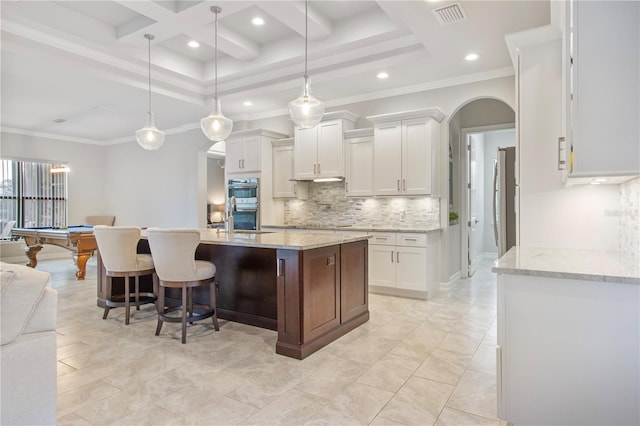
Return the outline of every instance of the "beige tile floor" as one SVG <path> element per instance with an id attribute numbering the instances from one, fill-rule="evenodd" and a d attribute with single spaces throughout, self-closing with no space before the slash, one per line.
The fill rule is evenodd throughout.
<path id="1" fill-rule="evenodd" d="M 273 425 L 446 425 L 501 424 L 496 414 L 495 352 L 496 336 L 496 298 L 495 277 L 490 271 L 491 259 L 485 260 L 473 278 L 460 280 L 442 288 L 438 296 L 428 301 L 370 295 L 370 321 L 302 361 L 275 355 L 276 332 L 224 321 L 217 333 L 208 322 L 189 326 L 187 345 L 180 344 L 180 325 L 166 323 L 160 336 L 154 336 L 156 319 L 151 305 L 134 312 L 130 326 L 124 326 L 124 309 L 114 309 L 107 320 L 102 320 L 102 310 L 96 306 L 96 274 L 95 259 L 89 261 L 86 281 L 76 281 L 70 259 L 40 261 L 38 268 L 52 273 L 52 287 L 58 289 L 58 425 Z"/>

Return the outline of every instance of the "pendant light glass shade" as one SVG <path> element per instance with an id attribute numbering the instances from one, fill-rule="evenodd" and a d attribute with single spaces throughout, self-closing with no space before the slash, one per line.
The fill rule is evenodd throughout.
<path id="1" fill-rule="evenodd" d="M 310 128 L 316 126 L 321 120 L 323 116 L 325 106 L 324 103 L 315 98 L 311 95 L 308 76 L 305 78 L 302 95 L 289 103 L 288 107 L 291 118 L 296 125 L 301 128 Z"/>
<path id="2" fill-rule="evenodd" d="M 217 82 L 218 78 L 217 67 L 217 55 L 218 51 L 217 44 L 217 33 L 218 15 L 221 11 L 221 8 L 217 6 L 213 6 L 209 9 L 215 14 L 214 35 L 215 33 L 215 56 L 214 60 L 215 80 L 215 100 L 214 98 L 215 113 L 212 112 L 210 115 L 201 119 L 201 128 L 206 137 L 212 141 L 216 142 L 223 141 L 230 135 L 233 127 L 233 121 L 223 115 L 221 111 L 220 100 L 218 96 L 218 87 Z"/>
<path id="3" fill-rule="evenodd" d="M 311 93 L 309 82 L 309 77 L 307 71 L 308 32 L 308 5 L 306 0 L 305 1 L 305 66 L 303 90 L 301 96 L 294 100 L 288 103 L 288 107 L 290 116 L 295 125 L 301 128 L 310 128 L 316 126 L 321 120 L 323 116 L 325 106 L 323 102 L 313 97 Z"/>
<path id="4" fill-rule="evenodd" d="M 165 134 L 163 131 L 157 129 L 154 124 L 153 115 L 151 108 L 151 73 L 150 44 L 154 37 L 153 35 L 149 34 L 144 35 L 148 42 L 149 85 L 148 91 L 149 97 L 148 104 L 149 106 L 147 124 L 143 127 L 135 132 L 136 139 L 139 145 L 146 150 L 156 150 L 160 148 L 164 142 Z"/>
<path id="5" fill-rule="evenodd" d="M 233 127 L 233 121 L 222 114 L 220 107 L 220 100 L 216 98 L 216 111 L 214 115 L 213 111 L 209 116 L 202 118 L 200 122 L 202 131 L 208 139 L 216 142 L 223 141 L 230 135 Z"/>
<path id="6" fill-rule="evenodd" d="M 156 150 L 160 148 L 164 142 L 165 134 L 164 132 L 157 129 L 154 124 L 153 117 L 153 113 L 149 110 L 147 124 L 142 128 L 137 130 L 135 134 L 136 135 L 136 139 L 139 145 L 146 150 Z"/>

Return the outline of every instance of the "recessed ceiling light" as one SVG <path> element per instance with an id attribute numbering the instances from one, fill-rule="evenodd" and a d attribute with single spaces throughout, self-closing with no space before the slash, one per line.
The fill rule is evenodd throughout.
<path id="1" fill-rule="evenodd" d="M 263 18 L 259 17 L 254 17 L 251 21 L 253 25 L 257 26 L 261 26 L 265 24 L 265 22 Z"/>
<path id="2" fill-rule="evenodd" d="M 188 46 L 192 48 L 196 48 L 200 47 L 200 43 L 195 40 L 192 40 L 188 42 Z"/>
<path id="3" fill-rule="evenodd" d="M 244 100 L 243 105 L 248 106 L 253 106 L 253 105 L 252 101 L 245 101 Z"/>
<path id="4" fill-rule="evenodd" d="M 56 118 L 58 119 L 54 119 L 53 122 L 58 123 L 62 123 L 66 122 L 66 119 L 60 118 Z"/>
<path id="5" fill-rule="evenodd" d="M 378 79 L 385 79 L 389 77 L 389 75 L 388 73 L 383 71 L 378 73 L 377 76 Z"/>
<path id="6" fill-rule="evenodd" d="M 478 59 L 479 57 L 479 55 L 474 53 L 471 53 L 465 56 L 465 60 L 469 61 L 473 61 Z"/>

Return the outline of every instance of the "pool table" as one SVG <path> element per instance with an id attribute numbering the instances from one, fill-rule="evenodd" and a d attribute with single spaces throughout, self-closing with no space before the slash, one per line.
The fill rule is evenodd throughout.
<path id="1" fill-rule="evenodd" d="M 42 248 L 42 244 L 50 244 L 59 246 L 71 251 L 73 260 L 77 267 L 76 278 L 81 281 L 85 278 L 87 262 L 97 248 L 97 243 L 94 235 L 92 226 L 85 225 L 83 226 L 70 226 L 64 229 L 47 227 L 31 228 L 13 228 L 12 233 L 15 236 L 19 236 L 23 237 L 26 244 L 25 253 L 29 260 L 27 266 L 35 268 L 37 264 L 37 254 Z"/>

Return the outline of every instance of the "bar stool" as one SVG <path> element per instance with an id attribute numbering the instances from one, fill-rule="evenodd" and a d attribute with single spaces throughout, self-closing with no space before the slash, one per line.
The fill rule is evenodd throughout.
<path id="1" fill-rule="evenodd" d="M 154 302 L 156 298 L 153 292 L 140 293 L 139 276 L 152 275 L 155 289 L 157 279 L 151 254 L 137 254 L 137 245 L 141 235 L 141 229 L 133 226 L 110 226 L 98 225 L 93 228 L 94 233 L 102 261 L 106 269 L 106 298 L 103 319 L 106 319 L 111 308 L 124 306 L 126 313 L 125 324 L 129 325 L 130 315 L 130 307 L 134 305 L 138 311 L 141 305 Z M 124 286 L 123 293 L 113 295 L 113 277 L 124 277 Z M 135 287 L 132 293 L 130 287 L 130 277 L 135 277 Z M 131 301 L 132 295 L 136 300 Z"/>
<path id="2" fill-rule="evenodd" d="M 215 330 L 219 330 L 216 308 L 216 290 L 214 281 L 216 270 L 215 265 L 211 262 L 194 259 L 196 249 L 200 242 L 200 231 L 196 229 L 170 229 L 148 228 L 146 232 L 159 281 L 158 298 L 156 304 L 158 315 L 158 321 L 156 335 L 160 334 L 163 322 L 180 322 L 182 326 L 182 343 L 186 344 L 186 324 L 212 317 Z M 193 288 L 209 285 L 209 305 L 193 304 Z M 179 306 L 167 306 L 165 295 L 166 288 L 181 288 L 181 300 Z M 180 316 L 170 315 L 170 313 L 178 310 L 182 311 Z"/>

